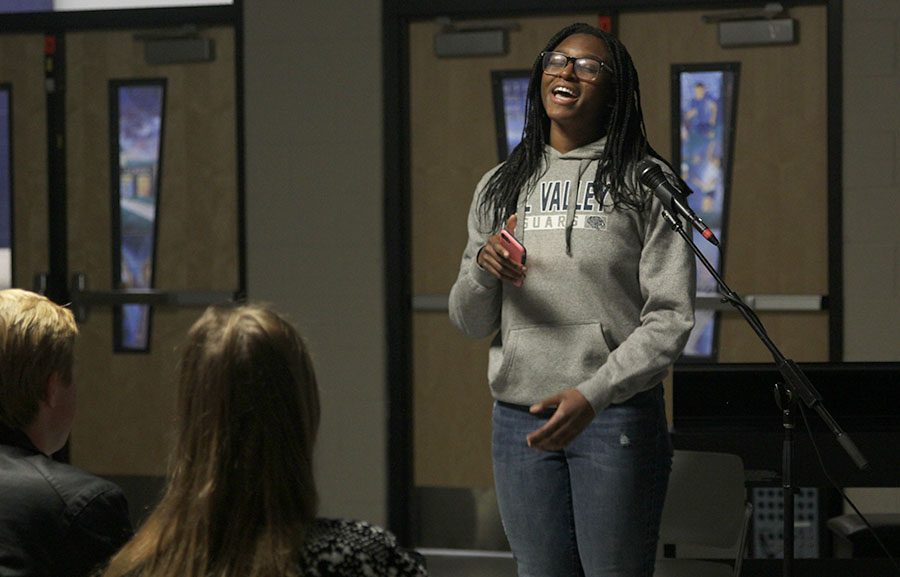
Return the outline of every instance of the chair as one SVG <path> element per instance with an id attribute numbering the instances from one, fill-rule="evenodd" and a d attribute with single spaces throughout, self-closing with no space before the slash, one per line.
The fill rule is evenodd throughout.
<path id="1" fill-rule="evenodd" d="M 749 526 L 753 505 L 747 501 L 743 462 L 739 456 L 731 454 L 676 450 L 661 522 L 660 535 L 660 547 L 664 554 L 663 558 L 658 558 L 654 577 L 738 577 L 749 540 Z"/>
<path id="2" fill-rule="evenodd" d="M 886 557 L 885 551 L 880 546 L 884 545 L 892 556 L 900 558 L 900 513 L 867 513 L 865 516 L 872 528 L 871 532 L 858 514 L 846 514 L 831 518 L 827 522 L 827 526 L 834 535 L 833 556 L 837 558 L 861 558 Z M 879 544 L 873 535 L 872 530 L 877 534 L 882 543 Z"/>

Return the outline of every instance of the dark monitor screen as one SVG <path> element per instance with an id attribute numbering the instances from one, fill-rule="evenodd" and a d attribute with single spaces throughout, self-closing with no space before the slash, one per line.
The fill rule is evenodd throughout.
<path id="1" fill-rule="evenodd" d="M 781 426 L 781 415 L 775 400 L 774 385 L 785 381 L 773 363 L 687 365 L 675 367 L 673 379 L 673 424 L 675 429 L 688 430 L 694 428 L 740 428 L 776 430 Z M 845 431 L 900 431 L 900 362 L 877 363 L 849 362 L 844 363 L 799 363 L 800 368 L 822 398 L 822 404 Z M 811 424 L 816 428 L 825 428 L 822 419 L 812 411 L 806 411 Z"/>

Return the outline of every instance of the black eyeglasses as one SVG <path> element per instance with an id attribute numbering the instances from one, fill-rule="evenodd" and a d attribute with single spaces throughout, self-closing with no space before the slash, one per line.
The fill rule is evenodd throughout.
<path id="1" fill-rule="evenodd" d="M 575 76 L 582 80 L 591 82 L 596 80 L 604 69 L 611 74 L 613 74 L 613 70 L 611 66 L 600 60 L 589 56 L 575 57 L 569 56 L 563 53 L 551 51 L 541 52 L 543 71 L 549 74 L 559 76 L 571 61 L 573 63 Z"/>

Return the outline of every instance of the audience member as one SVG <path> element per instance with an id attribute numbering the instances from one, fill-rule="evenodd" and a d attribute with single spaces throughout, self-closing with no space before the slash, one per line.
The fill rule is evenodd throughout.
<path id="1" fill-rule="evenodd" d="M 0 575 L 7 577 L 81 577 L 105 562 L 132 536 L 127 504 L 122 491 L 113 484 L 65 463 L 55 461 L 50 457 L 64 447 L 73 424 L 76 405 L 76 385 L 73 379 L 73 350 L 77 329 L 72 313 L 40 295 L 19 289 L 0 290 Z"/>
<path id="2" fill-rule="evenodd" d="M 414 555 L 399 548 L 392 534 L 365 522 L 317 519 L 317 493 L 313 475 L 313 450 L 320 414 L 317 384 L 308 350 L 294 328 L 276 313 L 259 306 L 210 307 L 191 329 L 181 363 L 177 416 L 177 434 L 165 495 L 135 536 L 112 560 L 103 576 L 229 577 L 286 576 L 344 577 L 369 576 L 424 576 L 426 571 Z"/>

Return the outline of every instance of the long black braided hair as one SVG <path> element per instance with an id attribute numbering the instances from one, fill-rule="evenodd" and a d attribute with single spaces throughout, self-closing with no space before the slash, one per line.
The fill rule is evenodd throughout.
<path id="1" fill-rule="evenodd" d="M 599 203 L 605 189 L 609 191 L 616 207 L 644 211 L 649 200 L 637 185 L 636 163 L 648 154 L 669 164 L 657 154 L 648 143 L 641 108 L 638 75 L 628 51 L 618 38 L 596 27 L 583 23 L 575 23 L 562 29 L 550 39 L 544 50 L 552 51 L 566 38 L 575 34 L 589 34 L 600 38 L 606 45 L 610 54 L 614 71 L 614 98 L 610 113 L 605 119 L 606 145 L 599 160 L 594 182 L 595 195 Z M 515 213 L 520 191 L 538 179 L 549 136 L 550 121 L 544 109 L 541 94 L 542 60 L 539 54 L 533 64 L 528 90 L 522 139 L 507 159 L 488 180 L 479 207 L 485 220 L 492 223 L 492 230 L 499 230 L 509 216 Z"/>

